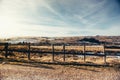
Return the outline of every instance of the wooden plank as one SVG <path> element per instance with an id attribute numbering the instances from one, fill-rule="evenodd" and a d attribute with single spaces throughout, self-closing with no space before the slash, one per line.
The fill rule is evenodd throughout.
<path id="1" fill-rule="evenodd" d="M 30 42 L 28 45 L 28 60 L 30 60 Z"/>
<path id="2" fill-rule="evenodd" d="M 84 63 L 86 60 L 86 52 L 85 49 L 86 51 L 85 47 L 86 47 L 84 42 L 83 54 L 84 52 Z"/>
<path id="3" fill-rule="evenodd" d="M 65 63 L 65 43 L 63 46 L 63 51 L 64 57 L 63 55 L 63 60 Z"/>
<path id="4" fill-rule="evenodd" d="M 104 43 L 103 47 L 104 59 L 104 64 L 106 64 L 106 54 L 105 49 L 105 45 Z"/>
<path id="5" fill-rule="evenodd" d="M 5 58 L 9 57 L 8 56 L 8 43 L 5 43 Z"/>
<path id="6" fill-rule="evenodd" d="M 52 44 L 52 61 L 54 61 L 54 44 Z"/>
<path id="7" fill-rule="evenodd" d="M 30 53 L 40 53 L 45 54 L 43 53 L 53 54 L 53 50 L 51 51 L 45 51 L 35 50 L 31 50 Z M 28 53 L 28 50 L 24 50 L 12 49 L 8 49 L 8 51 L 19 52 Z M 86 56 L 104 56 L 104 54 L 95 54 L 85 53 Z M 56 51 L 58 52 L 54 52 L 54 54 L 64 54 L 63 51 Z M 84 57 L 84 53 L 75 52 L 74 54 L 76 55 L 83 55 Z M 72 53 L 65 51 L 65 54 L 72 54 L 74 53 Z M 3 51 L 5 50 L 0 50 Z"/>
<path id="8" fill-rule="evenodd" d="M 0 43 L 0 47 L 2 45 L 8 44 L 9 43 Z"/>

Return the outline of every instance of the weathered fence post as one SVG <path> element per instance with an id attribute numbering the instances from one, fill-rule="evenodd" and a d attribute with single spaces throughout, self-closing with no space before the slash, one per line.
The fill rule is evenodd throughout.
<path id="1" fill-rule="evenodd" d="M 52 61 L 54 61 L 54 44 L 52 44 Z"/>
<path id="2" fill-rule="evenodd" d="M 84 42 L 83 48 L 84 58 L 84 63 L 86 59 L 86 53 L 85 48 L 85 44 Z"/>
<path id="3" fill-rule="evenodd" d="M 30 60 L 30 43 L 28 43 L 28 60 Z"/>
<path id="4" fill-rule="evenodd" d="M 103 47 L 104 59 L 104 64 L 106 64 L 106 54 L 105 49 L 105 45 L 104 43 Z"/>
<path id="5" fill-rule="evenodd" d="M 65 63 L 65 43 L 63 46 L 63 54 L 64 52 L 63 60 Z"/>
<path id="6" fill-rule="evenodd" d="M 5 43 L 5 58 L 9 57 L 8 56 L 8 43 Z"/>

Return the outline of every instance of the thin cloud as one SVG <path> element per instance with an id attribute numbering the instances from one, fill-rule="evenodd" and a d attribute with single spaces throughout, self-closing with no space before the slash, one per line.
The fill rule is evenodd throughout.
<path id="1" fill-rule="evenodd" d="M 120 9 L 119 11 L 120 6 L 118 2 L 118 0 L 18 0 L 20 1 L 12 0 L 1 0 L 0 3 L 0 29 L 1 27 L 0 34 L 2 35 L 6 34 L 6 36 L 16 36 L 23 35 L 21 36 L 27 35 L 36 36 L 34 35 L 41 36 L 64 36 L 84 35 L 97 35 L 101 34 L 110 35 L 108 34 L 114 35 L 118 35 L 119 33 L 119 24 L 116 26 L 115 24 L 119 23 L 120 13 Z M 115 32 L 111 31 L 114 30 Z"/>

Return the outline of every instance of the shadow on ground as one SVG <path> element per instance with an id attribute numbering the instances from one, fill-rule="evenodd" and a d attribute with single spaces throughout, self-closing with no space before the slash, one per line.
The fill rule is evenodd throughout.
<path id="1" fill-rule="evenodd" d="M 87 66 L 92 67 L 98 68 L 105 67 L 114 67 L 109 65 L 109 64 L 100 65 L 100 64 L 89 63 L 85 63 L 71 62 L 60 62 L 56 61 L 52 62 L 43 62 L 32 60 L 17 59 L 10 58 L 6 59 L 4 58 L 0 58 L 0 63 L 2 64 L 6 63 L 5 64 L 17 65 L 22 66 L 26 66 L 40 68 L 50 69 L 54 69 L 55 68 L 50 65 L 61 65 L 66 67 L 70 67 L 78 69 L 87 70 L 96 72 L 100 72 L 98 71 L 93 69 L 87 68 L 86 69 Z M 117 68 L 116 67 L 114 68 L 118 69 L 120 68 L 120 66 L 117 65 Z M 86 66 L 84 67 L 78 67 L 80 66 Z"/>

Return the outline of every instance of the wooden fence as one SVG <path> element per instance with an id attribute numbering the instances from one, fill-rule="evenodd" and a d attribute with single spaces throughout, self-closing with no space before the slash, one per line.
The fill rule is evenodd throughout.
<path id="1" fill-rule="evenodd" d="M 60 46 L 53 44 L 50 46 L 34 46 L 29 43 L 23 44 L 14 44 L 4 43 L 0 43 L 0 51 L 5 51 L 5 58 L 8 58 L 8 53 L 9 51 L 14 52 L 23 52 L 27 53 L 28 60 L 32 59 L 31 58 L 31 53 L 38 53 L 42 54 L 46 53 L 48 54 L 52 54 L 52 61 L 55 61 L 55 54 L 63 54 L 63 61 L 66 61 L 66 57 L 64 57 L 68 54 L 78 55 L 82 55 L 84 57 L 84 61 L 86 61 L 86 56 L 100 56 L 104 57 L 104 62 L 106 65 L 106 55 L 107 57 L 106 52 L 105 45 L 93 45 L 89 46 L 84 44 L 85 45 L 74 46 L 66 45 L 64 44 Z M 51 51 L 47 50 L 49 51 L 42 51 L 41 48 L 51 48 Z M 25 46 L 23 47 L 25 48 L 16 48 L 15 46 L 19 47 L 19 45 Z M 56 47 L 60 49 L 62 50 L 60 51 L 56 51 L 55 48 Z M 94 52 L 94 54 L 88 53 L 87 54 L 88 50 L 90 52 Z M 34 48 L 38 48 L 38 50 L 31 50 Z M 103 54 L 100 54 L 101 53 Z"/>

